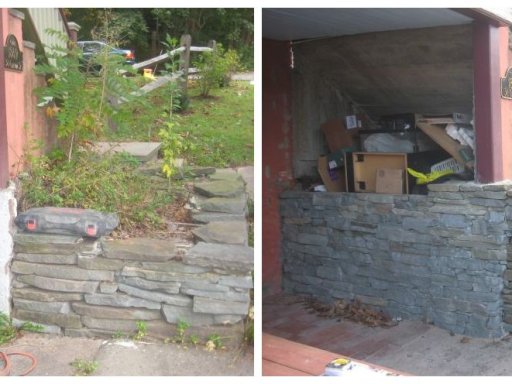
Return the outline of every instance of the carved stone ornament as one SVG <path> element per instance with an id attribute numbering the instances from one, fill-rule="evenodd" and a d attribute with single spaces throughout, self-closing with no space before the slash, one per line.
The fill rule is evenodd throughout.
<path id="1" fill-rule="evenodd" d="M 18 71 L 23 71 L 23 53 L 20 51 L 18 42 L 16 38 L 13 34 L 9 34 L 6 39 L 4 50 L 4 62 L 5 68 Z"/>

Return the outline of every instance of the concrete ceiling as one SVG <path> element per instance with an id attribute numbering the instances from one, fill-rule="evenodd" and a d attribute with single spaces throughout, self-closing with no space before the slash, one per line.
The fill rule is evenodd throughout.
<path id="1" fill-rule="evenodd" d="M 352 8 L 265 8 L 262 13 L 263 29 L 263 37 L 276 40 L 296 40 L 329 37 L 396 30 L 424 28 L 442 26 L 469 24 L 474 20 L 450 9 L 430 8 L 426 9 L 418 8 L 403 9 L 395 8 L 385 8 L 381 9 L 371 8 L 360 9 Z"/>

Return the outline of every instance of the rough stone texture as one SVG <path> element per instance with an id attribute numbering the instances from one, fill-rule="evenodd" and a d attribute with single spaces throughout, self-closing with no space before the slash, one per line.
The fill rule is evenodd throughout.
<path id="1" fill-rule="evenodd" d="M 15 256 L 17 260 L 30 262 L 35 263 L 60 264 L 73 265 L 77 263 L 77 255 L 75 254 L 62 255 L 56 254 L 31 254 L 19 253 Z"/>
<path id="2" fill-rule="evenodd" d="M 116 308 L 104 306 L 92 305 L 81 303 L 73 303 L 72 306 L 73 310 L 78 314 L 95 318 L 114 319 L 139 320 L 156 320 L 161 318 L 160 311 L 156 310 L 139 309 L 121 308 Z"/>
<path id="3" fill-rule="evenodd" d="M 203 212 L 212 212 L 234 214 L 241 215 L 245 215 L 246 209 L 246 199 L 243 195 L 238 197 L 232 198 L 222 198 L 216 197 L 205 199 L 197 199 L 196 203 L 197 203 L 199 210 Z"/>
<path id="4" fill-rule="evenodd" d="M 245 224 L 246 219 L 245 214 L 231 214 L 227 213 L 205 212 L 198 213 L 192 213 L 192 221 L 195 223 L 199 223 L 206 224 L 211 222 L 228 221 L 236 221 L 241 222 Z"/>
<path id="5" fill-rule="evenodd" d="M 253 256 L 254 252 L 253 248 L 239 245 L 235 245 L 217 244 L 200 242 L 190 249 L 186 256 L 182 259 L 185 264 L 197 265 L 205 267 L 216 268 L 223 270 L 240 272 L 245 273 L 253 270 Z"/>
<path id="6" fill-rule="evenodd" d="M 68 328 L 82 328 L 82 323 L 79 316 L 75 314 L 67 314 L 51 313 L 30 311 L 22 309 L 14 309 L 14 315 L 17 319 L 25 321 L 36 322 Z"/>
<path id="7" fill-rule="evenodd" d="M 240 178 L 239 180 L 216 180 L 197 183 L 194 183 L 194 191 L 199 194 L 206 197 L 236 197 L 240 195 L 244 192 L 244 186 L 243 182 Z"/>
<path id="8" fill-rule="evenodd" d="M 119 307 L 135 307 L 153 309 L 160 309 L 160 305 L 158 302 L 137 298 L 122 294 L 103 294 L 99 293 L 101 294 L 85 295 L 84 298 L 86 303 L 94 305 L 101 305 Z"/>
<path id="9" fill-rule="evenodd" d="M 103 255 L 108 258 L 129 260 L 146 261 L 165 261 L 173 259 L 176 255 L 174 242 L 171 240 L 163 240 L 144 238 L 129 238 L 131 239 L 113 240 L 102 240 L 101 244 L 103 249 Z"/>
<path id="10" fill-rule="evenodd" d="M 162 307 L 162 311 L 167 322 L 172 323 L 178 323 L 181 319 L 181 321 L 185 321 L 193 326 L 204 326 L 216 324 L 215 323 L 214 315 L 208 314 L 195 313 L 190 306 L 188 307 L 181 307 L 166 305 L 164 304 Z"/>
<path id="11" fill-rule="evenodd" d="M 71 307 L 68 302 L 43 302 L 21 299 L 14 298 L 13 301 L 14 306 L 19 309 L 31 311 L 57 313 L 66 314 L 70 313 Z"/>
<path id="12" fill-rule="evenodd" d="M 38 276 L 32 275 L 22 275 L 17 277 L 18 280 L 22 282 L 33 286 L 39 288 L 52 291 L 73 292 L 91 293 L 95 292 L 100 282 L 81 281 L 73 280 L 57 279 Z"/>
<path id="13" fill-rule="evenodd" d="M 122 276 L 119 281 L 130 286 L 147 290 L 154 290 L 161 291 L 172 294 L 176 294 L 179 293 L 181 283 L 177 282 L 160 282 L 147 280 L 137 277 L 131 277 L 127 278 Z"/>
<path id="14" fill-rule="evenodd" d="M 502 294 L 504 287 L 512 287 L 512 262 L 508 260 L 512 213 L 504 193 L 510 189 L 495 185 L 483 187 L 472 183 L 457 182 L 429 186 L 429 196 L 334 193 L 285 192 L 281 197 L 283 287 L 286 292 L 311 295 L 328 302 L 339 298 L 360 300 L 367 305 L 396 317 L 428 320 L 438 326 L 456 333 L 479 337 L 498 338 L 504 336 L 505 322 L 512 321 L 512 305 L 502 303 L 512 302 L 506 294 Z M 194 303 L 202 298 L 196 296 Z"/>
<path id="15" fill-rule="evenodd" d="M 14 249 L 16 253 L 37 254 L 59 254 L 70 255 L 75 254 L 78 244 L 82 243 L 83 241 L 82 237 L 76 236 L 54 235 L 37 234 L 17 233 L 14 237 L 15 245 Z"/>
<path id="16" fill-rule="evenodd" d="M 247 225 L 243 222 L 235 221 L 221 221 L 217 222 L 211 222 L 192 230 L 193 234 L 201 241 L 209 243 L 232 244 L 247 245 L 248 237 Z"/>
<path id="17" fill-rule="evenodd" d="M 153 301 L 179 306 L 188 306 L 193 300 L 189 297 L 181 295 L 170 295 L 153 291 L 149 291 L 137 288 L 127 285 L 121 283 L 119 286 L 119 290 L 128 294 L 132 296 Z"/>
<path id="18" fill-rule="evenodd" d="M 218 282 L 218 276 L 216 275 L 206 273 L 198 274 L 175 273 L 173 272 L 163 272 L 134 267 L 124 267 L 121 273 L 122 276 L 131 277 L 140 277 L 149 280 L 164 282 L 179 282 L 195 280 L 197 281 L 201 281 Z"/>
<path id="19" fill-rule="evenodd" d="M 61 326 L 43 324 L 35 322 L 30 322 L 34 325 L 42 327 L 41 333 L 52 334 L 60 335 L 62 332 Z M 15 327 L 19 328 L 23 326 L 26 322 L 26 321 L 13 318 L 12 323 Z"/>
<path id="20" fill-rule="evenodd" d="M 83 299 L 82 294 L 78 293 L 70 293 L 62 292 L 46 291 L 30 288 L 13 288 L 11 291 L 12 296 L 15 298 L 37 301 L 46 302 L 54 302 L 75 301 L 79 301 Z"/>
<path id="21" fill-rule="evenodd" d="M 18 261 L 14 261 L 12 265 L 12 271 L 16 273 L 28 275 L 33 274 L 40 276 L 74 280 L 87 280 L 108 281 L 112 281 L 114 278 L 114 273 L 110 271 L 92 270 L 83 269 L 72 266 L 65 266 L 53 265 L 30 263 Z"/>
<path id="22" fill-rule="evenodd" d="M 249 310 L 249 300 L 245 303 L 239 302 L 233 302 L 200 297 L 198 296 L 194 296 L 193 311 L 196 313 L 203 313 L 221 315 L 247 315 Z"/>
<path id="23" fill-rule="evenodd" d="M 161 338 L 173 337 L 176 322 L 183 320 L 200 327 L 238 323 L 246 316 L 238 311 L 248 306 L 252 284 L 252 249 L 243 246 L 210 244 L 217 251 L 199 255 L 200 247 L 196 248 L 189 263 L 183 263 L 183 249 L 176 250 L 173 241 L 149 239 L 107 240 L 103 238 L 99 241 L 68 236 L 21 234 L 17 246 L 21 253 L 15 255 L 12 264 L 12 301 L 14 314 L 20 322 L 29 321 L 46 326 L 44 331 L 81 337 L 108 336 L 118 331 L 130 334 L 136 330 L 136 322 L 142 320 L 147 323 L 149 334 Z M 210 307 L 213 312 L 198 313 L 193 311 L 194 299 L 211 299 L 205 302 L 199 301 L 199 309 L 204 312 Z M 245 221 L 239 221 L 236 226 L 245 225 Z M 228 173 L 226 178 L 234 178 Z"/>

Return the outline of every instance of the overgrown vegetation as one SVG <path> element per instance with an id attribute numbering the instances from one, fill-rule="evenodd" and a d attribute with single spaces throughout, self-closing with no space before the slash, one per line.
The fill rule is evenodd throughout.
<path id="1" fill-rule="evenodd" d="M 75 154 L 70 162 L 63 159 L 63 154 L 57 151 L 45 156 L 33 159 L 30 176 L 22 179 L 22 188 L 23 196 L 20 203 L 23 210 L 33 207 L 49 206 L 93 209 L 106 212 L 116 212 L 120 218 L 119 231 L 127 231 L 162 228 L 164 224 L 163 219 L 157 212 L 164 209 L 171 201 L 172 197 L 165 191 L 154 191 L 144 176 L 136 172 L 138 161 L 126 154 L 99 155 L 95 153 L 86 151 Z"/>
<path id="2" fill-rule="evenodd" d="M 74 374 L 76 376 L 88 376 L 94 373 L 97 369 L 99 365 L 100 364 L 96 361 L 91 361 L 77 358 L 72 362 L 69 364 L 75 369 Z"/>
<path id="3" fill-rule="evenodd" d="M 140 341 L 144 339 L 147 335 L 147 323 L 144 321 L 137 321 L 136 324 L 137 329 L 136 333 L 133 337 L 133 340 L 138 341 Z"/>
<path id="4" fill-rule="evenodd" d="M 42 332 L 44 328 L 40 325 L 36 325 L 30 322 L 24 322 L 18 329 L 13 325 L 12 320 L 9 316 L 4 313 L 0 312 L 0 345 L 7 343 L 11 341 L 17 337 L 19 331 L 34 332 Z"/>

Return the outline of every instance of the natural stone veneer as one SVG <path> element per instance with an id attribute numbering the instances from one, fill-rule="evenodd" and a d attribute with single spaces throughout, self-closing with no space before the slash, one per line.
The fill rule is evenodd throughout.
<path id="1" fill-rule="evenodd" d="M 426 320 L 456 333 L 489 338 L 499 338 L 511 329 L 512 319 L 512 248 L 510 241 L 512 234 L 512 184 L 500 184 L 486 185 L 456 182 L 429 186 L 429 195 L 389 195 L 379 194 L 286 192 L 281 195 L 283 287 L 286 292 L 312 295 L 326 301 L 338 299 L 356 299 L 394 316 Z"/>
<path id="2" fill-rule="evenodd" d="M 239 245 L 197 244 L 187 254 L 178 256 L 173 240 L 141 239 L 117 240 L 93 240 L 70 236 L 29 234 L 17 233 L 15 237 L 15 247 L 18 251 L 12 264 L 13 280 L 11 293 L 13 298 L 13 314 L 17 322 L 30 321 L 44 326 L 45 332 L 60 333 L 73 336 L 108 336 L 118 331 L 129 332 L 136 331 L 136 321 L 147 321 L 148 329 L 158 329 L 157 334 L 169 336 L 172 331 L 171 325 L 183 320 L 195 326 L 206 326 L 238 323 L 247 315 L 250 299 L 249 291 L 252 287 L 253 253 L 251 248 Z"/>

